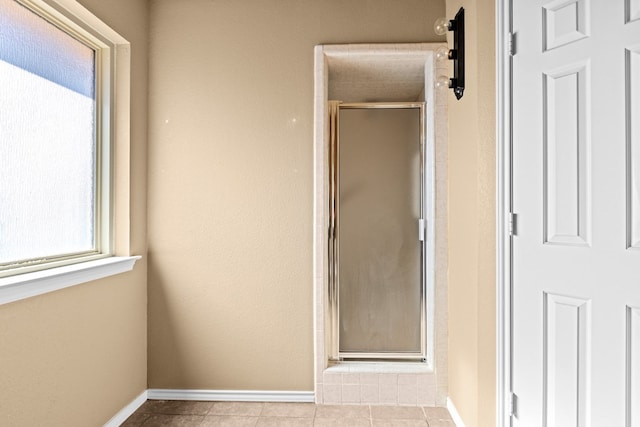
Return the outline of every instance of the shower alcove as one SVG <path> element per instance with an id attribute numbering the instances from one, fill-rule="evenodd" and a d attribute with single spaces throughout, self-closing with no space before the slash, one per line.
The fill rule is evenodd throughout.
<path id="1" fill-rule="evenodd" d="M 435 76 L 448 74 L 447 61 L 436 61 L 436 50 L 446 45 L 439 43 L 416 43 L 412 44 L 383 44 L 319 45 L 315 49 L 314 205 L 314 276 L 315 402 L 321 404 L 355 404 L 445 406 L 447 396 L 447 219 L 447 124 L 446 115 L 448 91 L 434 89 Z M 418 357 L 403 357 L 398 352 L 387 358 L 380 354 L 351 357 L 341 347 L 337 298 L 330 272 L 336 258 L 331 250 L 330 222 L 336 215 L 330 214 L 331 200 L 336 200 L 335 192 L 330 191 L 338 161 L 333 160 L 329 121 L 329 100 L 342 101 L 348 109 L 377 102 L 377 107 L 401 103 L 414 106 L 420 104 L 422 127 L 421 142 L 420 215 L 424 222 L 420 276 L 422 317 L 419 331 L 422 347 Z"/>

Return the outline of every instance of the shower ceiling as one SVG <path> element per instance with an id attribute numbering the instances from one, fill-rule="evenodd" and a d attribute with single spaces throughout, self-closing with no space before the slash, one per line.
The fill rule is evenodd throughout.
<path id="1" fill-rule="evenodd" d="M 405 101 L 419 101 L 424 88 L 424 58 L 409 58 L 398 55 L 390 54 L 384 56 L 380 55 L 359 57 L 357 61 L 350 55 L 328 58 L 329 72 L 329 99 L 347 102 Z"/>

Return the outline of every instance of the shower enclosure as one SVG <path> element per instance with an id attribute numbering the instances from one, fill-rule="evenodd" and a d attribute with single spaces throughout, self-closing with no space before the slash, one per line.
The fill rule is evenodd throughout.
<path id="1" fill-rule="evenodd" d="M 424 360 L 426 350 L 425 315 L 426 311 L 425 284 L 425 104 L 420 102 L 347 103 L 330 102 L 329 187 L 329 307 L 331 322 L 331 340 L 329 354 L 330 360 Z"/>

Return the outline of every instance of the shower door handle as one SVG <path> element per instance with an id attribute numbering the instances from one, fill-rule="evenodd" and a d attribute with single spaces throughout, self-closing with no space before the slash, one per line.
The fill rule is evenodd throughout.
<path id="1" fill-rule="evenodd" d="M 425 239 L 425 230 L 426 232 L 425 224 L 425 220 L 421 218 L 419 219 L 418 220 L 418 237 L 419 241 L 424 241 Z"/>

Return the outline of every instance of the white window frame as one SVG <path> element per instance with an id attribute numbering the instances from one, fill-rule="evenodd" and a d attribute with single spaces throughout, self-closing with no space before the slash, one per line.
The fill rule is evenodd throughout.
<path id="1" fill-rule="evenodd" d="M 130 43 L 123 38 L 74 0 L 16 0 L 21 4 L 95 50 L 96 58 L 96 150 L 99 150 L 96 177 L 100 182 L 96 196 L 96 217 L 101 219 L 96 224 L 96 252 L 59 259 L 49 262 L 8 269 L 0 271 L 0 305 L 131 270 L 139 256 L 129 256 L 129 190 L 130 70 Z"/>

